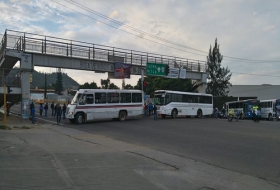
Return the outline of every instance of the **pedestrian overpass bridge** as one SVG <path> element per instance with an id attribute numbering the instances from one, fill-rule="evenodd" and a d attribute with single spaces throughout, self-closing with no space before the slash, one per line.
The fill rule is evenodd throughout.
<path id="1" fill-rule="evenodd" d="M 147 62 L 166 64 L 170 66 L 170 68 L 182 68 L 186 69 L 186 79 L 190 79 L 197 80 L 199 85 L 198 91 L 204 93 L 206 88 L 206 81 L 208 74 L 206 73 L 207 65 L 205 61 L 201 61 L 163 55 L 156 54 L 107 46 L 73 40 L 65 39 L 49 36 L 10 30 L 6 30 L 0 45 L 0 82 L 2 87 L 0 89 L 0 101 L 3 102 L 3 84 L 11 86 L 12 90 L 11 94 L 21 94 L 22 99 L 30 99 L 30 73 L 34 70 L 34 66 L 48 67 L 70 69 L 78 70 L 95 71 L 91 73 L 94 77 L 95 72 L 108 72 L 108 75 L 114 73 L 114 63 L 117 62 L 131 64 L 131 75 L 141 75 L 141 70 L 144 70 L 144 76 Z M 9 74 L 11 70 L 18 61 L 20 61 L 20 72 L 13 75 Z"/>

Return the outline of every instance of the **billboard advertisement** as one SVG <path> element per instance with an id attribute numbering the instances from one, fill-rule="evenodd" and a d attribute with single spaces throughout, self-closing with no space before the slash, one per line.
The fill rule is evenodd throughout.
<path id="1" fill-rule="evenodd" d="M 115 78 L 117 79 L 130 78 L 131 70 L 131 64 L 127 64 L 118 62 L 115 62 L 114 75 Z"/>

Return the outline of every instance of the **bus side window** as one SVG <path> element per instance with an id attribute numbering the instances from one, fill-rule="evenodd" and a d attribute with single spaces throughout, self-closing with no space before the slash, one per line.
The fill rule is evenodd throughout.
<path id="1" fill-rule="evenodd" d="M 188 102 L 188 95 L 183 95 L 182 100 L 184 102 Z"/>
<path id="2" fill-rule="evenodd" d="M 131 93 L 120 93 L 120 94 L 121 101 L 119 102 L 124 103 L 131 103 Z"/>
<path id="3" fill-rule="evenodd" d="M 166 94 L 165 96 L 165 100 L 166 104 L 169 104 L 171 101 L 171 94 Z"/>
<path id="4" fill-rule="evenodd" d="M 94 102 L 93 103 L 94 98 L 93 94 L 87 94 L 86 97 L 86 104 L 93 104 Z"/>
<path id="5" fill-rule="evenodd" d="M 142 94 L 140 93 L 132 93 L 132 102 L 135 103 L 141 103 L 142 101 Z"/>
<path id="6" fill-rule="evenodd" d="M 119 93 L 112 92 L 114 93 L 107 93 L 107 99 L 108 103 L 119 103 Z"/>
<path id="7" fill-rule="evenodd" d="M 95 93 L 95 103 L 97 104 L 106 103 L 106 93 Z"/>
<path id="8" fill-rule="evenodd" d="M 183 102 L 182 98 L 183 100 L 183 98 L 181 94 L 178 94 L 178 102 Z"/>

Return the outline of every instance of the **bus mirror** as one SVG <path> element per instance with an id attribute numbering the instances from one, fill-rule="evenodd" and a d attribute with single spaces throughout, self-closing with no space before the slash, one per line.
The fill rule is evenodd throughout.
<path id="1" fill-rule="evenodd" d="M 162 94 L 162 97 L 165 97 L 165 94 Z"/>

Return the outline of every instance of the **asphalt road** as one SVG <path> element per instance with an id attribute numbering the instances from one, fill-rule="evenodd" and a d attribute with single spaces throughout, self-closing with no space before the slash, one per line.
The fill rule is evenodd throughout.
<path id="1" fill-rule="evenodd" d="M 188 118 L 180 118 L 174 119 L 168 118 L 164 119 L 160 118 L 155 122 L 152 117 L 145 118 L 131 119 L 123 122 L 108 120 L 103 120 L 91 122 L 81 125 L 72 124 L 67 120 L 62 120 L 63 127 L 66 127 L 78 129 L 89 133 L 102 135 L 111 138 L 147 147 L 164 152 L 205 163 L 232 171 L 238 172 L 263 179 L 275 182 L 280 184 L 280 153 L 279 149 L 280 145 L 280 122 L 274 121 L 260 121 L 260 123 L 255 123 L 250 120 L 235 121 L 229 122 L 223 119 L 203 118 L 204 119 Z M 55 122 L 55 118 L 51 117 L 40 117 L 44 120 Z"/>

